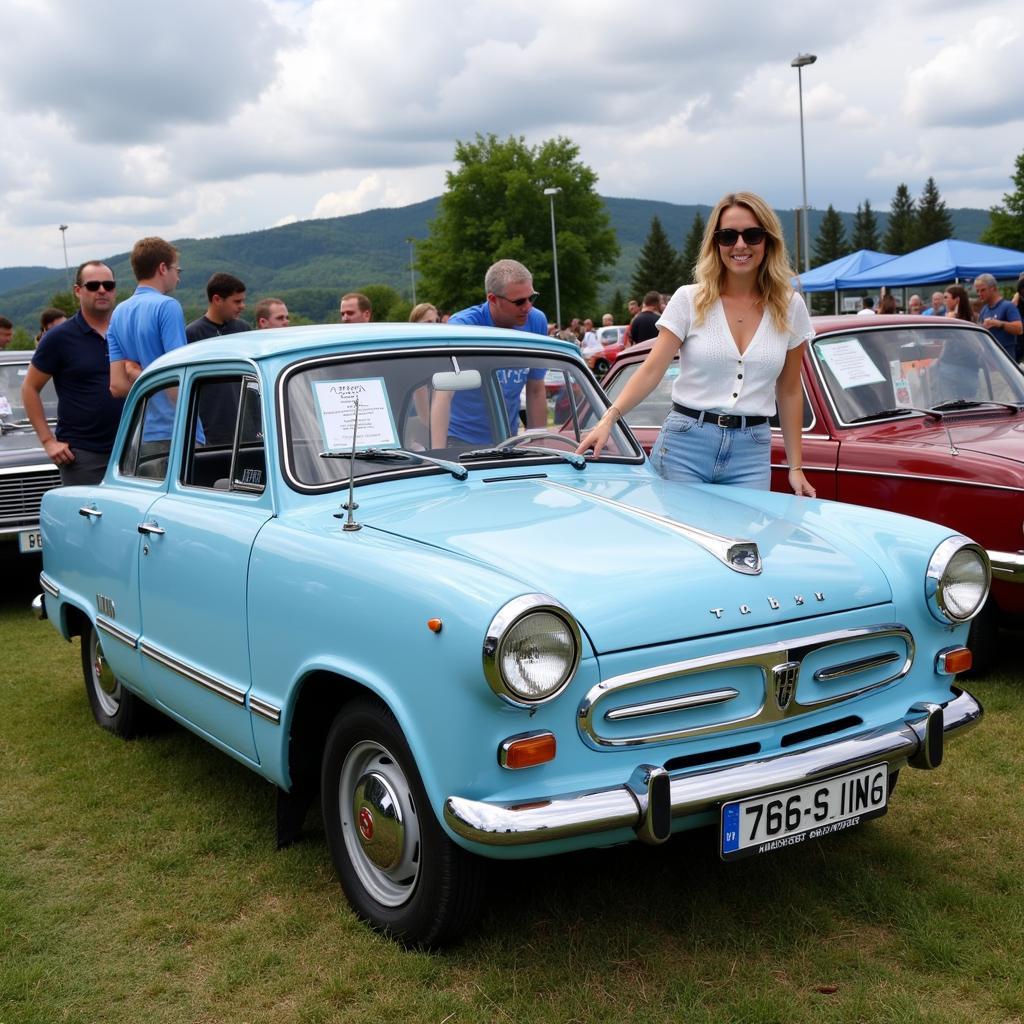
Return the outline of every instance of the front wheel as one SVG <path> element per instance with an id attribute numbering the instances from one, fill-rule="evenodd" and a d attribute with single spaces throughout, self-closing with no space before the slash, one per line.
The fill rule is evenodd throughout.
<path id="1" fill-rule="evenodd" d="M 323 756 L 321 783 L 323 817 L 329 848 L 343 889 L 356 914 L 378 930 L 407 945 L 437 947 L 457 939 L 475 916 L 483 898 L 484 865 L 451 841 L 441 828 L 430 806 L 408 745 L 393 715 L 374 699 L 358 698 L 341 710 L 330 729 Z"/>
<path id="2" fill-rule="evenodd" d="M 90 622 L 81 636 L 81 650 L 83 677 L 88 698 L 94 719 L 99 726 L 125 739 L 131 739 L 145 731 L 156 713 L 140 698 L 125 688 L 114 674 L 106 660 L 99 635 L 94 625 Z"/>
<path id="3" fill-rule="evenodd" d="M 597 377 L 602 377 L 607 373 L 610 368 L 610 362 L 605 358 L 598 358 L 594 364 L 594 372 Z"/>

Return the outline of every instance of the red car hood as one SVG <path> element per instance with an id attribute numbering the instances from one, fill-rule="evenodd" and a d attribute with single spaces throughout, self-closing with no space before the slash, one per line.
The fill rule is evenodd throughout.
<path id="1" fill-rule="evenodd" d="M 916 421 L 916 429 L 904 419 L 898 426 L 894 423 L 870 432 L 870 439 L 910 445 L 923 445 L 939 447 L 948 451 L 952 444 L 958 450 L 990 455 L 1024 464 L 1024 413 L 1013 417 L 957 419 L 948 418 L 943 422 L 922 418 Z"/>

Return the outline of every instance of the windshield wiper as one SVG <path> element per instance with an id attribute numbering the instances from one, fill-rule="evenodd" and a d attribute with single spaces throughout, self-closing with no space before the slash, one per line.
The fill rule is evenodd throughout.
<path id="1" fill-rule="evenodd" d="M 578 470 L 586 469 L 586 460 L 584 456 L 574 452 L 539 446 L 523 447 L 530 441 L 534 440 L 537 435 L 526 434 L 507 439 L 492 447 L 473 450 L 459 454 L 459 461 L 480 458 L 524 458 L 538 455 L 559 458 L 567 462 Z"/>
<path id="2" fill-rule="evenodd" d="M 989 406 L 1004 408 L 1016 413 L 1020 412 L 1022 407 L 1020 403 L 1012 403 L 993 400 L 981 400 L 955 399 L 938 404 L 934 408 L 938 410 L 957 410 Z"/>
<path id="3" fill-rule="evenodd" d="M 325 451 L 318 453 L 321 458 L 353 459 L 374 461 L 407 460 L 436 466 L 448 472 L 457 479 L 462 480 L 466 479 L 468 475 L 468 470 L 459 464 L 403 449 L 388 449 L 368 448 L 355 451 Z"/>
<path id="4" fill-rule="evenodd" d="M 943 417 L 941 412 L 937 411 L 940 407 L 930 409 L 908 406 L 902 406 L 877 411 L 846 421 L 852 424 L 864 422 L 879 418 L 885 418 L 915 412 L 940 421 Z"/>

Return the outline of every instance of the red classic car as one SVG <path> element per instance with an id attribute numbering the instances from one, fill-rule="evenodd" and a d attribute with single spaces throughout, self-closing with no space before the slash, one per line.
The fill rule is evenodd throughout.
<path id="1" fill-rule="evenodd" d="M 804 412 L 803 469 L 820 497 L 905 513 L 951 526 L 985 546 L 992 561 L 993 588 L 985 611 L 974 621 L 971 640 L 977 672 L 991 664 L 1000 616 L 1024 620 L 1024 375 L 984 330 L 964 321 L 916 316 L 814 317 L 815 336 L 803 359 Z M 680 369 L 674 362 L 660 386 L 625 419 L 648 452 L 671 406 L 671 386 Z M 649 342 L 623 352 L 602 383 L 613 401 L 651 349 Z M 780 432 L 774 429 L 772 450 L 772 489 L 787 491 L 787 463 Z"/>

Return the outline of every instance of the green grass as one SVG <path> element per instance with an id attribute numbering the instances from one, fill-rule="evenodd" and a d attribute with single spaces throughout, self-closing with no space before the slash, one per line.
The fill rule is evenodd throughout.
<path id="1" fill-rule="evenodd" d="M 1024 678 L 1009 666 L 1022 635 L 1006 634 L 1004 671 L 972 687 L 988 708 L 983 725 L 950 746 L 940 771 L 903 771 L 888 815 L 852 831 L 765 858 L 722 864 L 709 831 L 682 836 L 659 848 L 628 847 L 496 867 L 488 910 L 464 944 L 443 954 L 409 953 L 369 931 L 352 916 L 336 882 L 319 825 L 311 814 L 309 839 L 281 853 L 274 848 L 272 787 L 182 729 L 126 744 L 93 725 L 81 683 L 78 648 L 27 614 L 24 581 L 0 607 L 0 1024 L 31 1022 L 343 1022 L 347 1021 L 644 1022 L 1003 1022 L 1024 1020 L 1024 802 L 1021 797 Z"/>

